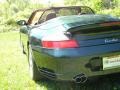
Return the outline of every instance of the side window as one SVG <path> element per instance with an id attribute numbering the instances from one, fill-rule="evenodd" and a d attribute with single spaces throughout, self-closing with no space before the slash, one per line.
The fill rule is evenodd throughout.
<path id="1" fill-rule="evenodd" d="M 30 25 L 34 25 L 37 24 L 39 19 L 43 12 L 44 11 L 40 11 L 33 13 L 28 21 L 28 22 Z"/>
<path id="2" fill-rule="evenodd" d="M 33 23 L 35 26 L 36 22 L 37 24 L 40 17 L 42 14 L 42 12 L 37 12 L 36 15 L 35 15 L 32 23 Z"/>

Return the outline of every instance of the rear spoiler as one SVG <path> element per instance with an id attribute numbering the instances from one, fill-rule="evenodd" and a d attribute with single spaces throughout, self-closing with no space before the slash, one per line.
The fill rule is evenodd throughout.
<path id="1" fill-rule="evenodd" d="M 107 22 L 94 24 L 80 25 L 82 26 L 73 27 L 67 30 L 67 32 L 73 33 L 82 32 L 89 32 L 87 31 L 92 32 L 94 31 L 91 31 L 91 29 L 97 31 L 98 31 L 98 29 L 104 28 L 108 28 L 110 30 L 111 29 L 112 31 L 113 27 L 115 29 L 119 28 L 120 30 L 120 21 L 116 21 L 112 22 Z"/>
<path id="2" fill-rule="evenodd" d="M 119 25 L 120 27 L 120 21 L 115 21 L 117 22 L 108 22 L 100 24 L 102 26 L 118 26 Z"/>

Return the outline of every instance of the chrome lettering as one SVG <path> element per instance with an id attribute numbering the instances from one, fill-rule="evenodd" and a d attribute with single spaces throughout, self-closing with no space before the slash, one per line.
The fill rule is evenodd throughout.
<path id="1" fill-rule="evenodd" d="M 111 39 L 105 39 L 105 43 L 117 42 L 119 39 L 118 38 L 115 38 Z"/>

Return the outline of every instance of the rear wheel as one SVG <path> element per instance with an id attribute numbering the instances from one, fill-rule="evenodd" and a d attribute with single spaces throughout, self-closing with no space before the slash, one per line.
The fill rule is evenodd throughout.
<path id="1" fill-rule="evenodd" d="M 38 69 L 35 62 L 32 54 L 32 50 L 30 46 L 29 49 L 29 66 L 30 76 L 34 81 L 38 81 L 43 78 L 39 71 L 38 70 Z"/>

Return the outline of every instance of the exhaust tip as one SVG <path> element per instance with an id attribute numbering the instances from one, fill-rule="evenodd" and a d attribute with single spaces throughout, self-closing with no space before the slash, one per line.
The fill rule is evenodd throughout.
<path id="1" fill-rule="evenodd" d="M 77 75 L 73 78 L 76 84 L 77 82 L 78 84 L 81 83 L 85 83 L 87 80 L 87 78 L 85 74 L 81 73 L 82 74 Z"/>

